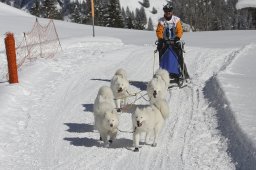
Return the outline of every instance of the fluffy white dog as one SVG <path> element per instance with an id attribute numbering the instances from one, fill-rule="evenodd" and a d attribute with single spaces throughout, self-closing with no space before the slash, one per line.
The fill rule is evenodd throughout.
<path id="1" fill-rule="evenodd" d="M 119 122 L 118 115 L 117 111 L 115 109 L 111 111 L 106 111 L 103 117 L 99 118 L 96 123 L 97 127 L 98 130 L 100 134 L 100 139 L 105 143 L 103 144 L 107 147 L 115 140 L 117 135 Z"/>
<path id="2" fill-rule="evenodd" d="M 153 77 L 149 82 L 147 86 L 147 93 L 149 97 L 151 103 L 154 103 L 156 100 L 161 99 L 165 99 L 165 97 L 166 97 L 169 84 L 169 74 L 166 70 L 162 69 L 158 69 Z"/>
<path id="3" fill-rule="evenodd" d="M 150 81 L 149 82 L 147 85 L 147 93 L 151 104 L 152 103 L 153 103 L 159 99 L 165 99 L 167 94 L 167 92 L 166 88 L 165 83 L 161 78 L 157 77 L 154 78 Z"/>
<path id="4" fill-rule="evenodd" d="M 106 86 L 102 86 L 99 90 L 96 98 L 94 102 L 93 108 L 95 124 L 95 128 L 99 131 L 100 135 L 100 139 L 103 140 L 107 146 L 107 142 L 109 136 L 110 137 L 109 142 L 110 144 L 115 138 L 117 133 L 118 119 L 117 113 L 115 109 L 114 97 L 111 88 Z"/>
<path id="5" fill-rule="evenodd" d="M 121 108 L 121 104 L 124 105 L 126 105 L 126 98 L 129 94 L 128 95 L 129 85 L 129 80 L 128 82 L 126 71 L 123 69 L 121 68 L 117 70 L 111 81 L 111 88 L 113 92 L 115 98 L 116 108 L 117 108 L 119 112 Z"/>
<path id="6" fill-rule="evenodd" d="M 169 117 L 169 108 L 168 104 L 166 100 L 160 99 L 155 102 L 155 103 L 150 105 L 143 108 L 137 108 L 132 116 L 133 128 L 134 129 L 133 136 L 133 142 L 135 147 L 134 151 L 136 152 L 139 151 L 139 145 L 140 137 L 141 133 L 146 132 L 145 141 L 145 143 L 147 143 L 148 135 L 152 133 L 154 138 L 152 146 L 155 147 L 157 144 L 156 140 L 165 120 Z"/>

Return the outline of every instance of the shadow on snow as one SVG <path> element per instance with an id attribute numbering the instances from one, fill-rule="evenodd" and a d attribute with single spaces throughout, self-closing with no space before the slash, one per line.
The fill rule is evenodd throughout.
<path id="1" fill-rule="evenodd" d="M 65 131 L 71 132 L 78 133 L 90 132 L 93 132 L 94 128 L 94 126 L 92 125 L 87 124 L 71 123 L 64 123 L 65 125 L 69 127 L 69 129 Z"/>
<path id="2" fill-rule="evenodd" d="M 84 111 L 87 112 L 93 112 L 93 104 L 82 104 L 83 108 L 84 106 Z"/>
<path id="3" fill-rule="evenodd" d="M 94 146 L 99 147 L 104 147 L 104 145 L 102 141 L 96 139 L 84 137 L 83 138 L 75 137 L 67 138 L 69 137 L 65 138 L 64 139 L 64 140 L 69 141 L 71 145 L 77 146 L 92 147 Z M 123 138 L 119 139 L 117 139 L 113 141 L 113 143 L 107 148 L 125 148 L 131 146 L 132 146 L 133 143 L 132 140 Z"/>

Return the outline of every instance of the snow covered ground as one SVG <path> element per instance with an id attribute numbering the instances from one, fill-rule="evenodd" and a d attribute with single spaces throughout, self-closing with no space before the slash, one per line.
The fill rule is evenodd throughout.
<path id="1" fill-rule="evenodd" d="M 1 169 L 136 169 L 254 169 L 256 165 L 256 155 L 255 151 L 256 137 L 255 104 L 256 94 L 253 88 L 255 84 L 255 75 L 256 31 L 229 31 L 185 33 L 183 38 L 186 42 L 185 60 L 193 82 L 187 87 L 181 89 L 175 88 L 170 90 L 168 100 L 171 110 L 171 114 L 159 137 L 158 146 L 153 148 L 148 145 L 143 145 L 139 153 L 132 152 L 132 134 L 122 132 L 118 133 L 117 139 L 110 148 L 104 148 L 99 141 L 99 133 L 93 129 L 93 121 L 92 106 L 98 90 L 101 86 L 110 84 L 110 80 L 117 68 L 124 68 L 127 72 L 133 92 L 142 91 L 144 95 L 146 83 L 152 78 L 153 70 L 155 32 L 95 27 L 96 37 L 92 38 L 92 27 L 88 26 L 57 21 L 55 23 L 64 50 L 52 59 L 40 59 L 23 65 L 19 72 L 19 84 L 8 84 L 2 69 L 6 68 L 6 58 L 3 40 L 7 31 L 14 32 L 17 39 L 21 39 L 22 34 L 31 30 L 36 18 L 29 16 L 25 16 L 1 3 L 0 4 L 0 78 L 0 161 Z M 120 130 L 131 131 L 131 113 L 121 113 L 120 118 Z M 147 100 L 141 99 L 136 104 L 148 104 Z M 39 22 L 46 23 L 48 21 L 40 18 Z M 158 64 L 156 60 L 155 70 Z"/>

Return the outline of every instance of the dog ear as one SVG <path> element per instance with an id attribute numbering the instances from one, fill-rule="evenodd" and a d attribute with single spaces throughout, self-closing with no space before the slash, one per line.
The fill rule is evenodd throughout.
<path id="1" fill-rule="evenodd" d="M 136 107 L 135 112 L 139 111 L 139 109 L 140 108 Z"/>

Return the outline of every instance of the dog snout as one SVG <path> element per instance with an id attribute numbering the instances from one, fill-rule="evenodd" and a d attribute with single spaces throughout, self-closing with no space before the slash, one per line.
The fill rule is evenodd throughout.
<path id="1" fill-rule="evenodd" d="M 118 90 L 118 92 L 122 92 L 123 90 L 121 86 Z"/>
<path id="2" fill-rule="evenodd" d="M 137 121 L 137 126 L 140 127 L 142 125 L 140 121 Z"/>
<path id="3" fill-rule="evenodd" d="M 113 124 L 111 122 L 110 127 L 113 127 Z"/>
<path id="4" fill-rule="evenodd" d="M 153 93 L 154 98 L 156 98 L 157 92 L 155 89 Z"/>

